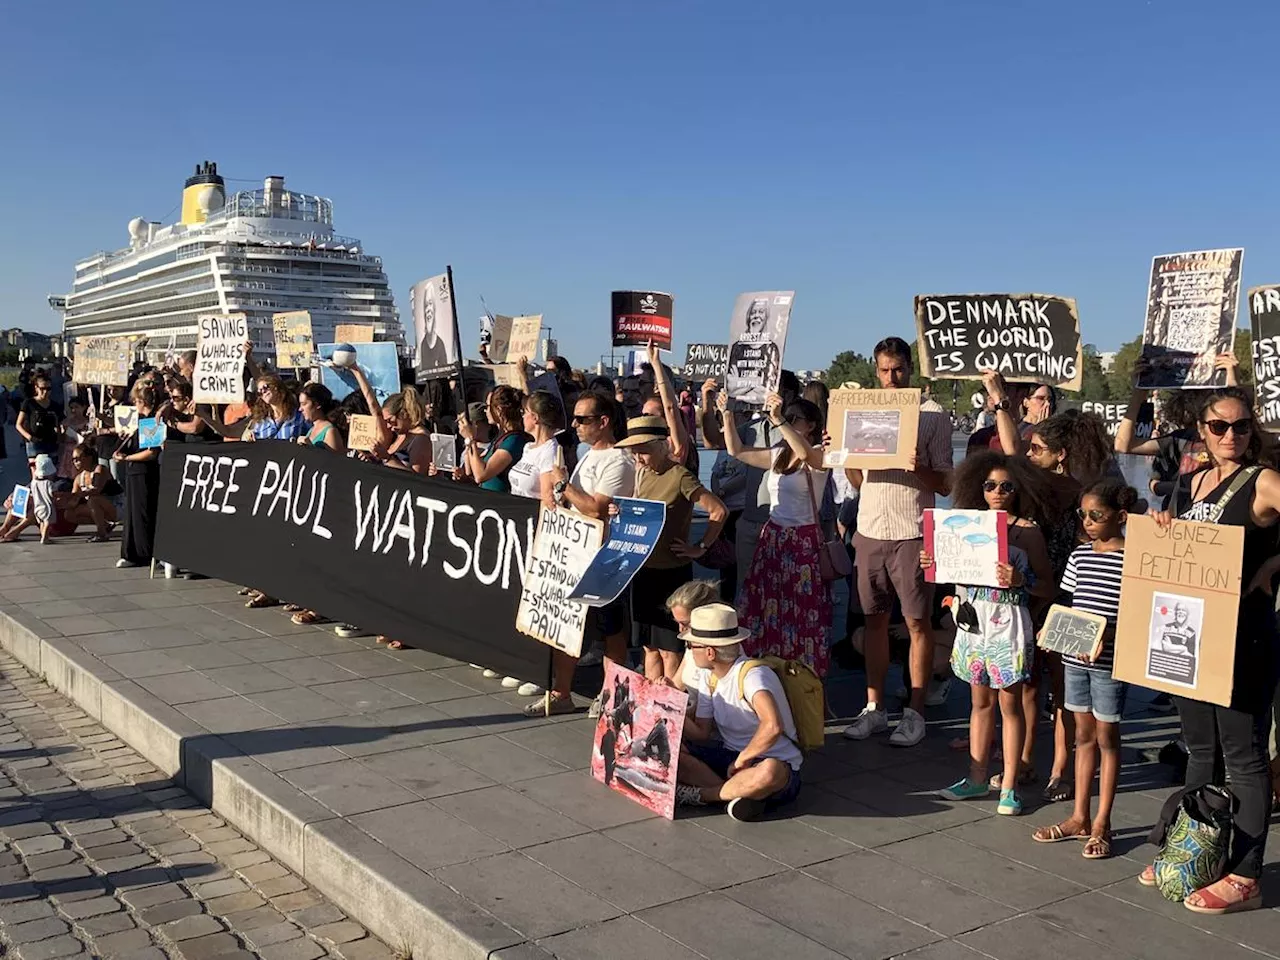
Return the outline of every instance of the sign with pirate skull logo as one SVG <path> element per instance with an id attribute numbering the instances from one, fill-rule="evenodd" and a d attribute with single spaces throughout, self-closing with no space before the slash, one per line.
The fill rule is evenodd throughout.
<path id="1" fill-rule="evenodd" d="M 673 297 L 667 293 L 640 291 L 613 291 L 612 296 L 612 342 L 614 346 L 645 346 L 651 341 L 660 349 L 670 350 L 672 342 Z"/>

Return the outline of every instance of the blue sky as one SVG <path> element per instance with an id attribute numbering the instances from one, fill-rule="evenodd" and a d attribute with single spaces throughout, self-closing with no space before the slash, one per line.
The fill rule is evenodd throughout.
<path id="1" fill-rule="evenodd" d="M 821 367 L 840 349 L 867 351 L 883 334 L 911 335 L 913 294 L 1031 290 L 1077 297 L 1086 339 L 1107 350 L 1138 334 L 1152 255 L 1220 246 L 1245 246 L 1244 287 L 1280 280 L 1280 236 L 1267 213 L 1277 202 L 1276 75 L 1265 40 L 1280 28 L 1280 3 L 1167 0 L 902 0 L 898 2 L 535 2 L 246 4 L 88 3 L 9 4 L 0 38 L 1 204 L 10 226 L 0 237 L 0 326 L 56 327 L 44 296 L 70 288 L 73 261 L 98 249 L 124 247 L 131 216 L 174 221 L 183 179 L 198 161 L 213 158 L 234 189 L 279 173 L 292 188 L 333 198 L 336 227 L 382 257 L 402 312 L 410 284 L 453 263 L 468 352 L 473 351 L 481 293 L 497 312 L 542 312 L 571 362 L 586 366 L 608 350 L 609 291 L 618 287 L 674 292 L 677 360 L 686 341 L 724 341 L 735 294 L 749 289 L 796 289 L 788 367 Z"/>

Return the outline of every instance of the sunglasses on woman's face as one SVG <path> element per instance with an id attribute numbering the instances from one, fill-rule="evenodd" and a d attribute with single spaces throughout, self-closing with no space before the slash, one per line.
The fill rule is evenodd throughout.
<path id="1" fill-rule="evenodd" d="M 1039 455 L 1046 452 L 1047 448 L 1041 444 L 1036 442 L 1030 442 L 1027 447 L 1028 453 L 1035 455 Z"/>
<path id="2" fill-rule="evenodd" d="M 985 480 L 982 486 L 983 491 L 987 493 L 998 491 L 1002 494 L 1008 495 L 1013 493 L 1016 489 L 1015 484 L 1011 481 L 1001 481 Z"/>
<path id="3" fill-rule="evenodd" d="M 1252 418 L 1244 418 L 1239 420 L 1229 422 L 1221 419 L 1215 419 L 1202 421 L 1205 427 L 1216 437 L 1224 437 L 1229 430 L 1234 436 L 1247 436 L 1252 430 Z"/>

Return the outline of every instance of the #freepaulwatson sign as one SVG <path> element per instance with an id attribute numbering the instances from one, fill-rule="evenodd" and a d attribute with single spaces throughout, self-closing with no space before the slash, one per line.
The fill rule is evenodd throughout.
<path id="1" fill-rule="evenodd" d="M 673 298 L 670 294 L 645 291 L 614 291 L 611 296 L 612 332 L 612 346 L 646 346 L 651 340 L 658 349 L 670 350 L 672 341 Z"/>
<path id="2" fill-rule="evenodd" d="M 549 682 L 551 648 L 516 632 L 514 621 L 533 545 L 538 502 L 408 472 L 391 470 L 293 442 L 233 444 L 184 444 L 169 448 L 162 460 L 155 549 L 168 561 L 219 579 L 246 579 L 273 596 L 283 596 L 330 619 L 355 623 L 366 629 L 454 659 L 482 664 L 502 674 L 544 685 Z"/>
<path id="3" fill-rule="evenodd" d="M 1148 367 L 1135 385 L 1142 389 L 1219 386 L 1225 384 L 1225 371 L 1215 368 L 1216 356 L 1233 350 L 1243 254 L 1241 247 L 1163 255 L 1153 258 L 1144 326 L 1142 356 Z"/>
<path id="4" fill-rule="evenodd" d="M 249 338 L 247 319 L 244 314 L 206 315 L 198 317 L 197 357 L 193 376 L 194 403 L 238 403 L 244 401 L 244 383 L 243 376 L 245 364 L 244 345 Z"/>
<path id="5" fill-rule="evenodd" d="M 690 343 L 687 348 L 684 370 L 684 376 L 692 385 L 697 386 L 709 379 L 714 379 L 722 384 L 727 366 L 729 349 L 727 344 Z"/>
<path id="6" fill-rule="evenodd" d="M 907 469 L 916 451 L 921 398 L 919 389 L 884 390 L 880 389 L 837 389 L 829 395 L 827 429 L 832 442 L 824 456 L 824 465 L 829 468 L 878 469 Z"/>
<path id="7" fill-rule="evenodd" d="M 915 312 L 922 377 L 945 379 L 978 379 L 984 371 L 994 369 L 1007 380 L 1043 382 L 1069 390 L 1079 390 L 1083 375 L 1082 350 L 1076 301 L 1072 298 L 1033 293 L 1007 294 L 925 295 L 915 297 Z"/>
<path id="8" fill-rule="evenodd" d="M 1252 288 L 1248 294 L 1251 318 L 1252 354 L 1255 388 L 1256 411 L 1259 423 L 1267 431 L 1280 431 L 1280 284 Z"/>
<path id="9" fill-rule="evenodd" d="M 580 656 L 588 608 L 584 603 L 568 599 L 600 546 L 603 523 L 571 510 L 558 508 L 542 510 L 515 620 L 516 629 L 574 657 Z"/>
<path id="10" fill-rule="evenodd" d="M 74 383 L 111 386 L 127 386 L 129 377 L 131 350 L 130 340 L 122 337 L 91 337 L 77 340 L 75 344 L 73 377 Z"/>
<path id="11" fill-rule="evenodd" d="M 1130 515 L 1127 531 L 1113 673 L 1116 679 L 1196 700 L 1228 705 L 1231 699 L 1237 622 L 1241 591 L 1243 540 L 1243 527 L 1176 519 L 1165 529 L 1147 516 Z"/>
<path id="12" fill-rule="evenodd" d="M 1009 562 L 1007 512 L 999 510 L 960 510 L 926 509 L 923 516 L 924 551 L 932 557 L 934 563 L 924 571 L 927 582 L 975 586 L 998 586 L 996 565 Z"/>

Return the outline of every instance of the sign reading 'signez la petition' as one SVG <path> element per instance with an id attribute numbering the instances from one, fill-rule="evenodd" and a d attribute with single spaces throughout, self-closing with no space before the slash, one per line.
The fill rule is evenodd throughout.
<path id="1" fill-rule="evenodd" d="M 914 301 L 922 376 L 927 378 L 950 379 L 976 379 L 986 370 L 995 369 L 1007 380 L 1046 383 L 1070 390 L 1078 390 L 1082 382 L 1082 347 L 1075 299 L 1035 293 L 1009 294 L 920 295 Z"/>

